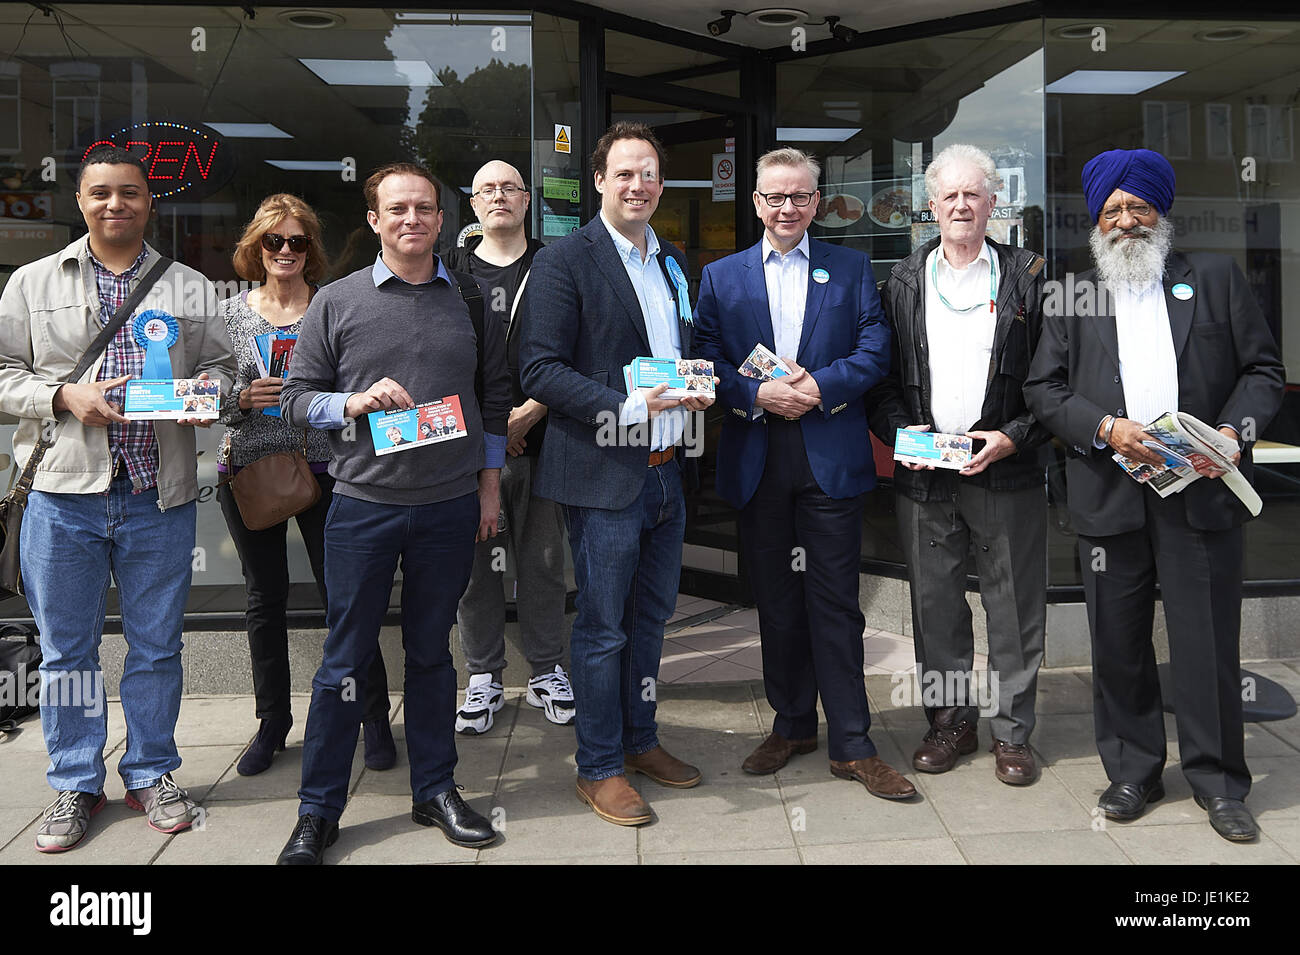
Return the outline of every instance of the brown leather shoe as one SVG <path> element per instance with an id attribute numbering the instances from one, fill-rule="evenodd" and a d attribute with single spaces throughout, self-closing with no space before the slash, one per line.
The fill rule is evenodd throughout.
<path id="1" fill-rule="evenodd" d="M 909 799 L 916 795 L 916 790 L 912 784 L 877 756 L 869 758 L 843 762 L 830 760 L 830 772 L 836 777 L 861 782 L 871 794 L 884 799 L 899 800 Z"/>
<path id="2" fill-rule="evenodd" d="M 978 735 L 976 726 L 972 721 L 956 719 L 960 709 L 954 707 L 938 710 L 935 714 L 933 723 L 913 756 L 913 767 L 920 771 L 930 773 L 943 773 L 952 769 L 956 764 L 958 757 L 975 752 L 978 747 Z"/>
<path id="3" fill-rule="evenodd" d="M 815 751 L 817 747 L 817 738 L 790 740 L 773 731 L 742 763 L 742 770 L 748 774 L 765 775 L 774 773 L 786 765 L 791 756 L 798 754 L 806 754 Z"/>
<path id="4" fill-rule="evenodd" d="M 1030 748 L 1027 744 L 1013 744 L 1009 742 L 995 739 L 990 749 L 995 755 L 995 774 L 997 779 L 1009 785 L 1030 785 L 1039 777 L 1039 771 Z"/>
<path id="5" fill-rule="evenodd" d="M 624 774 L 593 781 L 578 776 L 576 787 L 579 798 L 590 806 L 599 817 L 616 825 L 635 826 L 651 821 L 652 817 L 649 806 L 628 782 Z"/>
<path id="6" fill-rule="evenodd" d="M 672 756 L 661 745 L 639 755 L 625 754 L 625 770 L 642 773 L 659 784 L 674 788 L 692 788 L 700 783 L 702 776 L 699 769 Z"/>

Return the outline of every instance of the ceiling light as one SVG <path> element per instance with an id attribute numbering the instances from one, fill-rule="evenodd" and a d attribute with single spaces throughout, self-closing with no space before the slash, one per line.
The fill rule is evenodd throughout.
<path id="1" fill-rule="evenodd" d="M 1076 70 L 1046 86 L 1046 93 L 1063 94 L 1120 95 L 1132 95 L 1143 92 L 1185 74 L 1186 71 Z"/>
<path id="2" fill-rule="evenodd" d="M 773 7 L 754 10 L 745 14 L 746 18 L 757 25 L 778 28 L 787 28 L 804 23 L 809 19 L 809 15 L 805 11 L 794 8 L 785 8 Z"/>
<path id="3" fill-rule="evenodd" d="M 341 24 L 345 22 L 343 17 L 333 12 L 316 10 L 300 10 L 281 11 L 277 16 L 280 21 L 297 28 L 315 30 L 328 29 Z"/>
<path id="4" fill-rule="evenodd" d="M 245 138 L 284 139 L 293 138 L 290 134 L 269 123 L 217 123 L 209 122 L 205 124 L 227 138 Z"/>
<path id="5" fill-rule="evenodd" d="M 300 62 L 326 83 L 335 86 L 375 86 L 422 87 L 441 86 L 431 66 L 425 60 L 393 60 L 327 59 L 299 58 Z"/>
<path id="6" fill-rule="evenodd" d="M 318 161 L 310 160 L 293 160 L 267 159 L 266 162 L 276 168 L 287 171 L 304 172 L 339 172 L 345 167 L 339 159 Z"/>
<path id="7" fill-rule="evenodd" d="M 1099 27 L 1105 28 L 1104 24 L 1095 24 L 1084 23 L 1068 25 L 1056 28 L 1051 31 L 1054 36 L 1063 39 L 1071 40 L 1092 38 L 1093 31 Z"/>
<path id="8" fill-rule="evenodd" d="M 777 127 L 777 140 L 782 141 L 809 142 L 844 142 L 861 132 L 861 128 L 835 127 Z"/>
<path id="9" fill-rule="evenodd" d="M 1242 39 L 1256 32 L 1256 28 L 1248 26 L 1230 26 L 1202 32 L 1195 34 L 1196 39 L 1206 42 L 1230 42 Z"/>

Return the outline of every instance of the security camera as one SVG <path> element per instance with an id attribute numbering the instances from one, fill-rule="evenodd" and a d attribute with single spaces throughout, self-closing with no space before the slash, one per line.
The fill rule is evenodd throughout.
<path id="1" fill-rule="evenodd" d="M 848 43 L 857 37 L 858 31 L 846 26 L 840 24 L 840 18 L 837 16 L 828 16 L 824 18 L 833 37 L 842 42 Z"/>
<path id="2" fill-rule="evenodd" d="M 721 17 L 708 23 L 707 28 L 710 34 L 715 37 L 726 33 L 730 30 L 733 17 L 737 15 L 737 11 L 724 10 Z"/>

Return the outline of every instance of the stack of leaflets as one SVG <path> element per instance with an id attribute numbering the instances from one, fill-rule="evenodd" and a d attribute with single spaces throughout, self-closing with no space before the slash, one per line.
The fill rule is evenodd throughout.
<path id="1" fill-rule="evenodd" d="M 137 379 L 127 382 L 122 415 L 131 420 L 216 419 L 220 414 L 220 381 L 207 379 Z"/>
<path id="2" fill-rule="evenodd" d="M 468 433 L 458 394 L 431 401 L 420 403 L 414 409 L 373 412 L 367 415 L 376 455 L 383 455 L 467 436 Z"/>
<path id="3" fill-rule="evenodd" d="M 759 342 L 738 369 L 739 373 L 748 377 L 762 381 L 766 381 L 788 376 L 793 373 L 782 359 L 764 345 Z"/>
<path id="4" fill-rule="evenodd" d="M 1166 412 L 1144 428 L 1153 440 L 1141 442 L 1164 458 L 1165 465 L 1154 466 L 1134 461 L 1118 453 L 1112 457 L 1133 479 L 1152 488 L 1163 498 L 1182 491 L 1193 482 L 1209 473 L 1223 472 L 1221 478 L 1255 517 L 1262 511 L 1262 501 L 1231 460 L 1239 449 L 1237 443 L 1193 416 L 1183 412 Z"/>
<path id="5" fill-rule="evenodd" d="M 972 457 L 972 439 L 965 435 L 948 434 L 899 428 L 896 433 L 894 460 L 908 463 L 929 465 L 933 467 L 960 470 L 968 465 Z"/>
<path id="6" fill-rule="evenodd" d="M 707 395 L 711 396 L 715 393 L 713 363 L 702 359 L 660 359 L 644 357 L 636 357 L 631 364 L 624 367 L 625 382 L 629 395 L 634 389 L 653 388 L 666 383 L 669 387 L 661 394 L 662 398 L 681 398 Z"/>
<path id="7" fill-rule="evenodd" d="M 249 338 L 249 343 L 261 377 L 286 378 L 291 356 L 298 337 L 297 335 L 280 332 L 269 332 Z M 278 417 L 281 413 L 278 407 L 264 408 L 262 413 Z"/>

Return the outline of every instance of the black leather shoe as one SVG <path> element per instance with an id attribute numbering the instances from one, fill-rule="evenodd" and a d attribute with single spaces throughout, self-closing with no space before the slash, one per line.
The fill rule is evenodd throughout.
<path id="1" fill-rule="evenodd" d="M 364 737 L 364 761 L 367 768 L 378 771 L 390 770 L 396 763 L 396 749 L 387 715 L 381 719 L 363 721 Z"/>
<path id="2" fill-rule="evenodd" d="M 1122 782 L 1113 782 L 1100 797 L 1098 804 L 1106 818 L 1118 821 L 1131 821 L 1141 816 L 1149 802 L 1154 802 L 1164 797 L 1165 793 L 1161 780 L 1157 779 L 1152 783 L 1146 785 Z"/>
<path id="3" fill-rule="evenodd" d="M 256 736 L 237 765 L 237 774 L 244 776 L 250 776 L 262 773 L 271 765 L 275 752 L 284 750 L 287 735 L 294 722 L 290 713 L 282 716 L 262 719 Z"/>
<path id="4" fill-rule="evenodd" d="M 1240 842 L 1254 841 L 1258 835 L 1258 826 L 1252 814 L 1242 800 L 1218 796 L 1206 797 L 1196 794 L 1195 799 L 1198 806 L 1207 810 L 1211 826 L 1221 836 L 1229 841 Z"/>
<path id="5" fill-rule="evenodd" d="M 337 822 L 330 823 L 321 816 L 307 814 L 301 816 L 289 840 L 277 859 L 276 865 L 318 865 L 322 863 L 325 849 L 334 844 L 338 838 L 339 827 Z"/>
<path id="6" fill-rule="evenodd" d="M 425 826 L 435 826 L 443 831 L 449 842 L 462 847 L 476 848 L 488 845 L 496 840 L 497 833 L 488 820 L 466 804 L 454 788 L 431 798 L 428 802 L 413 804 L 412 821 Z"/>

